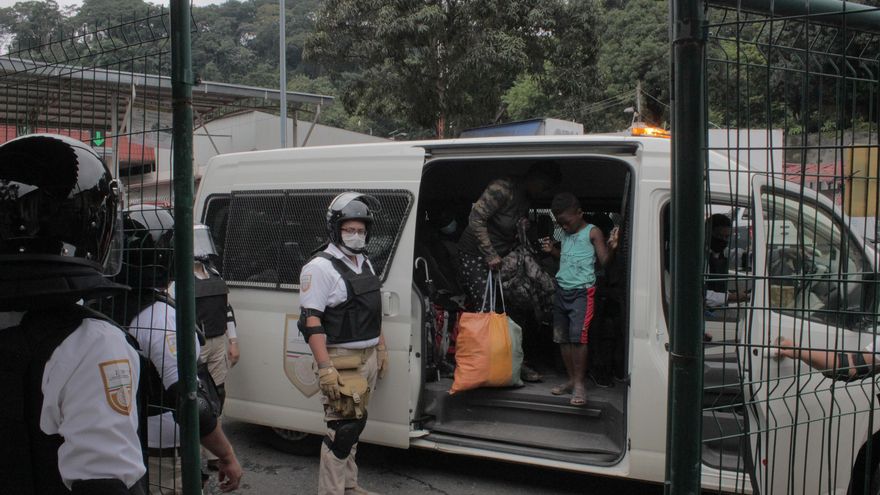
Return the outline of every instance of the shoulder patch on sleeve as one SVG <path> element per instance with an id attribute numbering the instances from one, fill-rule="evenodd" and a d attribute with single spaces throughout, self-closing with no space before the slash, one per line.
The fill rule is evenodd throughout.
<path id="1" fill-rule="evenodd" d="M 176 333 L 172 332 L 165 332 L 165 342 L 166 348 L 170 355 L 176 358 L 177 356 L 176 337 Z"/>
<path id="2" fill-rule="evenodd" d="M 123 415 L 129 415 L 132 409 L 133 402 L 132 391 L 132 374 L 131 365 L 128 359 L 123 359 L 119 360 L 107 361 L 99 363 L 99 367 L 104 385 L 106 399 L 111 408 L 116 412 Z"/>
<path id="3" fill-rule="evenodd" d="M 306 292 L 310 289 L 312 277 L 311 274 L 305 274 L 301 276 L 300 284 L 300 288 L 302 292 Z"/>

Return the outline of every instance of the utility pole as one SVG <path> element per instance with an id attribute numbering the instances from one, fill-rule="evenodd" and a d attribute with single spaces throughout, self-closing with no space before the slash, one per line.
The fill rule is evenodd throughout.
<path id="1" fill-rule="evenodd" d="M 636 115 L 639 123 L 643 122 L 642 121 L 642 101 L 641 80 L 637 81 L 636 94 Z"/>
<path id="2" fill-rule="evenodd" d="M 286 11 L 285 4 L 285 0 L 279 0 L 279 6 L 280 10 L 279 15 L 279 50 L 280 54 L 279 64 L 280 80 L 279 84 L 280 88 L 280 143 L 282 148 L 287 148 L 287 107 L 286 84 L 286 26 L 285 17 Z"/>

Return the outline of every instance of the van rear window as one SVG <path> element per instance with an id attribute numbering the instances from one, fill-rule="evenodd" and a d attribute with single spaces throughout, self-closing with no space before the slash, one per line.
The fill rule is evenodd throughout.
<path id="1" fill-rule="evenodd" d="M 279 190 L 233 191 L 230 198 L 223 237 L 215 240 L 222 255 L 222 274 L 228 285 L 233 286 L 289 290 L 299 290 L 299 272 L 315 250 L 322 246 L 327 240 L 325 217 L 327 206 L 334 197 L 345 190 L 316 189 L 312 190 Z M 358 190 L 377 197 L 382 209 L 374 214 L 376 218 L 367 250 L 370 260 L 383 282 L 399 241 L 402 228 L 413 203 L 413 194 L 406 190 Z"/>

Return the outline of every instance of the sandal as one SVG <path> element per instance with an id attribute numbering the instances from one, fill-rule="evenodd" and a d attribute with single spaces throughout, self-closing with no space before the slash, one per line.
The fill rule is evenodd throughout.
<path id="1" fill-rule="evenodd" d="M 552 387 L 550 391 L 552 395 L 557 395 L 555 396 L 570 394 L 573 389 L 572 385 L 565 383 L 567 384 L 562 384 Z"/>
<path id="2" fill-rule="evenodd" d="M 521 379 L 525 382 L 540 382 L 542 379 L 542 375 L 524 364 L 521 367 Z"/>
<path id="3" fill-rule="evenodd" d="M 580 390 L 574 392 L 570 402 L 571 406 L 584 406 L 586 403 L 585 392 L 584 390 Z"/>

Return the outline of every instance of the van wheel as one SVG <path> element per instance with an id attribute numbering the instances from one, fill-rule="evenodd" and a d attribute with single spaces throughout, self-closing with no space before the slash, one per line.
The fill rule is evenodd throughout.
<path id="1" fill-rule="evenodd" d="M 296 455 L 311 456 L 319 454 L 322 437 L 312 434 L 292 430 L 277 428 L 271 428 L 273 435 L 269 437 L 269 442 L 272 447 L 280 451 Z"/>

